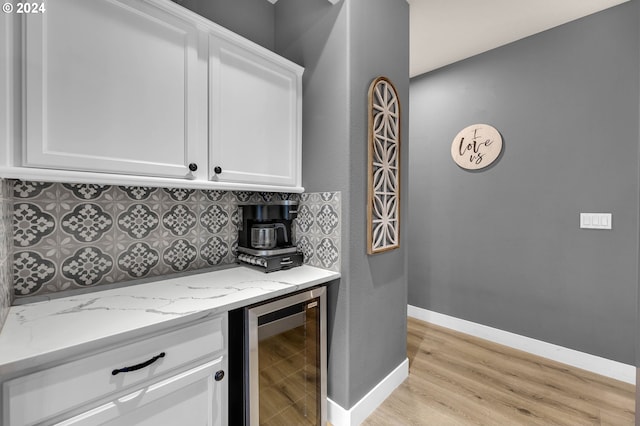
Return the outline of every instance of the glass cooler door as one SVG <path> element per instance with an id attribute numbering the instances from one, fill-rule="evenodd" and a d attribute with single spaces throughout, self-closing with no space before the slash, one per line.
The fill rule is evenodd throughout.
<path id="1" fill-rule="evenodd" d="M 249 342 L 249 417 L 251 425 L 326 425 L 326 337 L 325 288 L 322 287 L 252 308 L 248 308 Z"/>

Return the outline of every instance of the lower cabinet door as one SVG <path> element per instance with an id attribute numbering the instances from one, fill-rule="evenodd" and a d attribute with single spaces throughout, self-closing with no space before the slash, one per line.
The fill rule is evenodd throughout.
<path id="1" fill-rule="evenodd" d="M 140 388 L 123 396 L 118 397 L 107 403 L 72 417 L 56 424 L 77 426 L 94 425 L 114 425 L 122 426 L 139 425 L 143 426 L 172 425 L 197 425 L 220 426 L 226 424 L 226 380 L 219 375 L 216 381 L 216 373 L 224 370 L 224 357 L 216 359 L 152 384 Z"/>

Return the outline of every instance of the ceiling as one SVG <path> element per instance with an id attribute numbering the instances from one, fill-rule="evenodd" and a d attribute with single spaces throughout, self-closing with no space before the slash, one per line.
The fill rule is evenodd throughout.
<path id="1" fill-rule="evenodd" d="M 410 76 L 415 76 L 509 43 L 607 8 L 623 3 L 629 0 L 408 0 L 410 4 Z"/>

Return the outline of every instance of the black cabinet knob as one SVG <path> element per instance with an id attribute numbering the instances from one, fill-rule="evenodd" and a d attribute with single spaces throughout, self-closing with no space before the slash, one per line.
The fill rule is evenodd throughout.
<path id="1" fill-rule="evenodd" d="M 224 377 L 225 374 L 223 370 L 220 370 L 216 372 L 214 377 L 216 381 L 221 381 Z"/>
<path id="2" fill-rule="evenodd" d="M 220 166 L 216 166 L 215 168 L 214 166 L 214 172 L 215 174 L 219 174 L 222 173 L 222 168 Z"/>
<path id="3" fill-rule="evenodd" d="M 195 172 L 198 168 L 197 164 L 195 163 L 190 163 L 188 166 L 188 167 L 191 172 Z"/>

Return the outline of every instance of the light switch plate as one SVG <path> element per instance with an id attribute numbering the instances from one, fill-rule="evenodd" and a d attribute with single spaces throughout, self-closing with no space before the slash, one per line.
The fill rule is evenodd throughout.
<path id="1" fill-rule="evenodd" d="M 580 228 L 585 229 L 612 229 L 612 213 L 580 213 Z"/>

